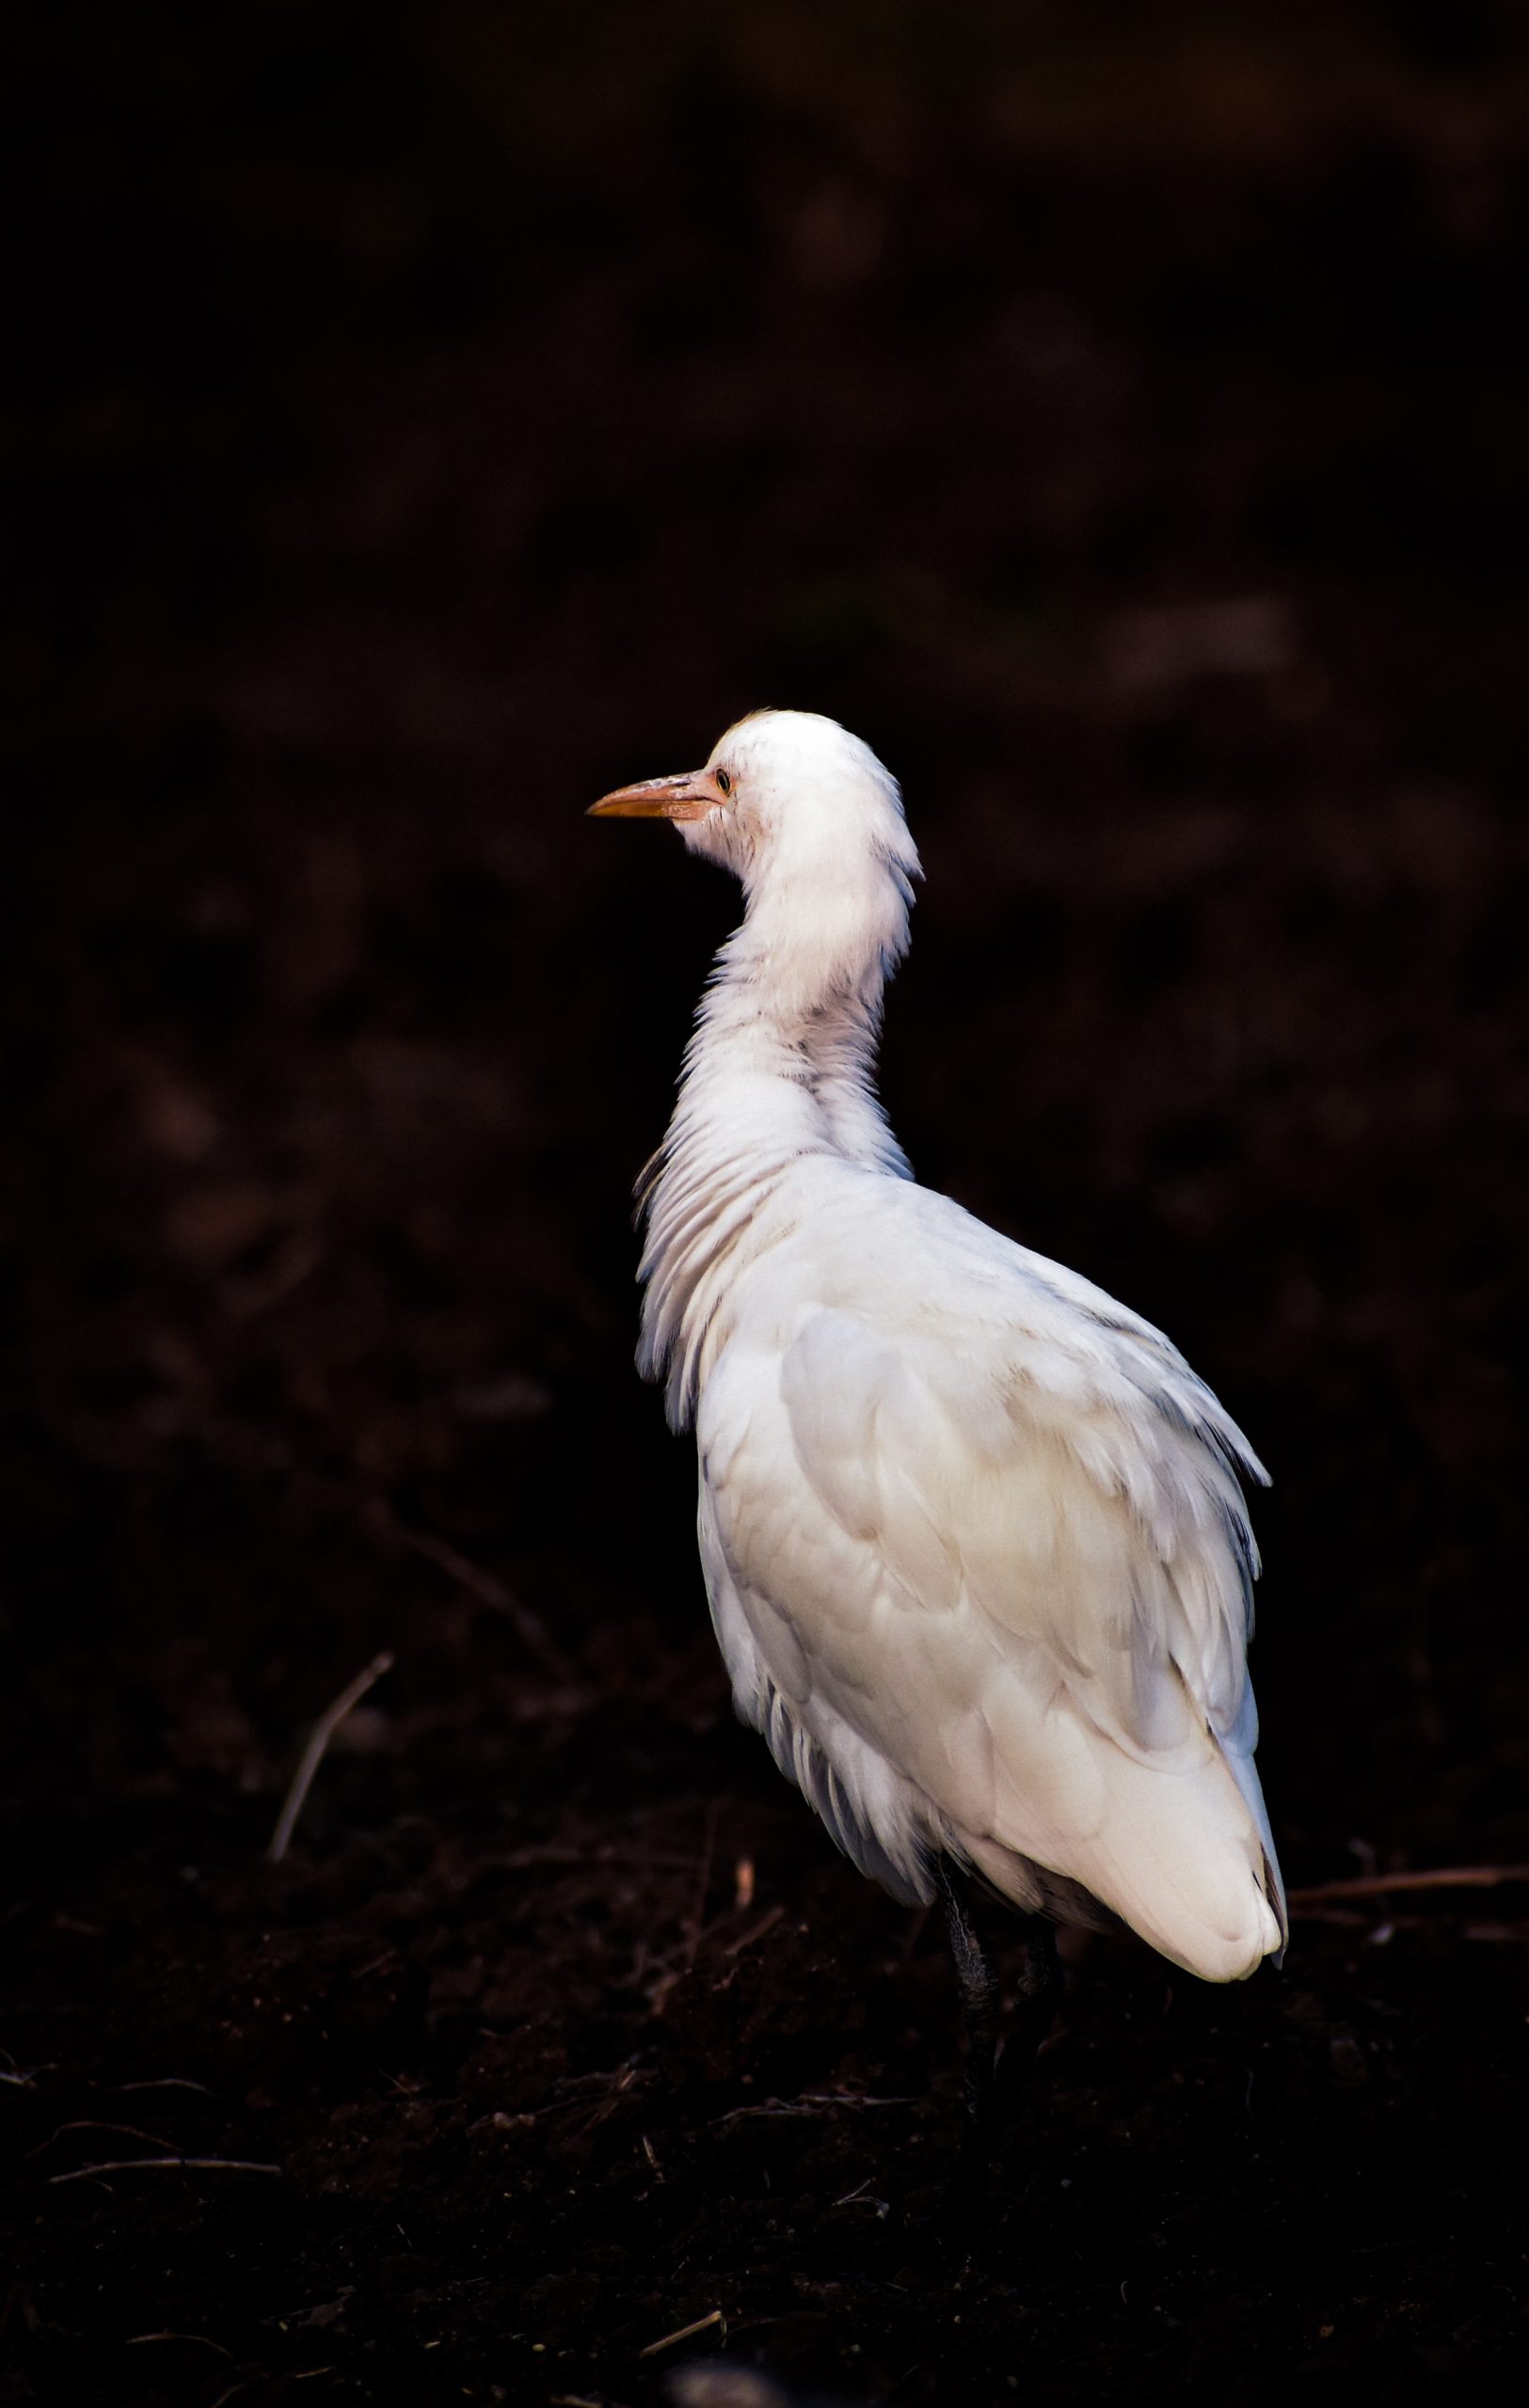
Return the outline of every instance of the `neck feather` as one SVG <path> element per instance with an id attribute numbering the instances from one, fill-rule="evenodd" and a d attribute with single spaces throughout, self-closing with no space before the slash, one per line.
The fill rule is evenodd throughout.
<path id="1" fill-rule="evenodd" d="M 645 1377 L 666 1377 L 670 1418 L 681 1425 L 691 1417 L 707 1332 L 735 1276 L 773 1237 L 762 1210 L 804 1157 L 832 1156 L 889 1177 L 911 1175 L 874 1090 L 874 1069 L 884 984 L 907 945 L 908 876 L 901 863 L 878 854 L 872 876 L 827 894 L 791 894 L 789 881 L 748 881 L 745 920 L 720 951 L 687 1054 L 677 1106 L 662 1144 L 639 1184 L 647 1237 L 640 1274 L 645 1284 L 639 1364 Z"/>

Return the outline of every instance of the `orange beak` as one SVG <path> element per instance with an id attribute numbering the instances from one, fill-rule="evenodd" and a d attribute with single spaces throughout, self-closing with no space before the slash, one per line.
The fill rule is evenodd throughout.
<path id="1" fill-rule="evenodd" d="M 726 800 L 726 794 L 710 768 L 640 782 L 610 792 L 589 807 L 588 816 L 661 817 L 683 821 L 696 820 Z"/>

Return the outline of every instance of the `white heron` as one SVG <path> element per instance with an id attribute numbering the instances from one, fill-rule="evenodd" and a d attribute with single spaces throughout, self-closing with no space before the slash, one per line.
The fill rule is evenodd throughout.
<path id="1" fill-rule="evenodd" d="M 1017 1244 L 914 1180 L 872 1087 L 884 983 L 905 952 L 916 857 L 894 779 L 863 741 L 816 714 L 763 710 L 729 728 L 700 770 L 623 787 L 592 806 L 596 816 L 669 818 L 688 847 L 740 877 L 746 907 L 705 991 L 670 1128 L 639 1185 L 646 1223 L 639 1369 L 665 1385 L 671 1426 L 696 1430 L 699 1545 L 710 1608 L 737 1705 L 856 1865 L 904 1902 L 944 1898 L 968 2018 L 967 2107 L 979 2118 L 992 2081 L 996 1988 L 970 1914 L 972 1876 L 1028 1917 L 1023 2043 L 1030 2055 L 1051 2021 L 1057 1976 L 1051 1921 L 1120 1919 L 1174 1964 L 1214 1983 L 1246 1978 L 1286 1940 L 1284 1895 L 1253 1756 L 1258 1726 L 1246 1659 L 1256 1555 L 1237 1473 L 1266 1477 L 1232 1418 L 1161 1332 L 1076 1274 Z"/>

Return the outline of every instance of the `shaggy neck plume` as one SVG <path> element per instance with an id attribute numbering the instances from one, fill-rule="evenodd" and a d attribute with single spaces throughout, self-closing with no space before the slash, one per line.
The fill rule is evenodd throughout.
<path id="1" fill-rule="evenodd" d="M 911 880 L 918 863 L 899 816 L 895 845 L 868 836 L 847 861 L 841 830 L 836 846 L 772 847 L 743 866 L 745 919 L 720 951 L 687 1055 L 677 1107 L 664 1139 L 640 1186 L 647 1233 L 641 1275 L 645 1283 L 639 1364 L 645 1377 L 665 1376 L 670 1419 L 678 1427 L 690 1420 L 706 1332 L 732 1277 L 768 1243 L 759 1215 L 794 1164 L 815 1154 L 833 1154 L 884 1175 L 907 1178 L 910 1168 L 887 1123 L 872 1084 L 884 984 L 907 947 Z"/>

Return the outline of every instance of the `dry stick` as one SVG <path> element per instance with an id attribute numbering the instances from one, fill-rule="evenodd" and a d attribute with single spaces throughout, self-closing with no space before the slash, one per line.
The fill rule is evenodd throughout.
<path id="1" fill-rule="evenodd" d="M 115 2085 L 104 2085 L 123 2094 L 151 2089 L 173 2088 L 186 2089 L 209 2097 L 217 2095 L 205 2084 L 186 2078 L 175 2077 L 163 2077 Z"/>
<path id="2" fill-rule="evenodd" d="M 25 2153 L 27 2158 L 40 2154 L 65 2132 L 75 2131 L 100 2131 L 135 2138 L 164 2150 L 174 2150 L 174 2142 L 165 2136 L 152 2134 L 139 2128 L 91 2119 L 75 2119 L 60 2125 L 45 2139 Z"/>
<path id="3" fill-rule="evenodd" d="M 232 2362 L 234 2353 L 206 2337 L 195 2334 L 166 2331 L 129 2337 L 123 2346 L 137 2346 L 150 2343 L 183 2342 L 207 2347 Z"/>
<path id="4" fill-rule="evenodd" d="M 142 2170 L 225 2170 L 278 2177 L 283 2169 L 276 2164 L 206 2157 L 169 2156 L 104 2162 L 84 2166 L 48 2178 L 51 2185 L 57 2185 L 88 2178 L 98 2178 L 108 2174 Z"/>
<path id="5" fill-rule="evenodd" d="M 267 1850 L 268 1861 L 278 1863 L 283 1860 L 317 1769 L 338 1726 L 394 1663 L 393 1652 L 385 1649 L 348 1685 L 315 1723 L 299 1762 Z"/>
<path id="6" fill-rule="evenodd" d="M 723 2312 L 719 2307 L 693 2322 L 668 2334 L 653 2343 L 645 2346 L 639 2353 L 639 2357 L 648 2357 L 690 2338 L 722 2322 Z"/>
<path id="7" fill-rule="evenodd" d="M 1289 1892 L 1288 1902 L 1294 1908 L 1332 1900 L 1381 1896 L 1388 1893 L 1454 1888 L 1479 1889 L 1529 1881 L 1529 1864 L 1493 1866 L 1488 1865 L 1435 1869 L 1349 1877 Z"/>
<path id="8" fill-rule="evenodd" d="M 709 2129 L 719 2130 L 737 2121 L 760 2117 L 812 2117 L 820 2112 L 837 2108 L 853 2109 L 882 2109 L 921 2104 L 921 2099 L 913 2096 L 884 2099 L 840 2094 L 802 2094 L 796 2100 L 785 2101 L 773 2097 L 759 2102 L 736 2109 L 714 2120 Z"/>
<path id="9" fill-rule="evenodd" d="M 696 1893 L 693 1909 L 681 1926 L 684 1933 L 683 1962 L 661 1973 L 648 1993 L 651 2011 L 656 2018 L 663 2013 L 669 1996 L 676 1987 L 693 1971 L 703 1940 L 709 1935 L 704 1916 L 713 1866 L 720 1801 L 714 1798 L 708 1805 Z"/>
<path id="10" fill-rule="evenodd" d="M 575 1666 L 557 1648 L 537 1615 L 502 1581 L 445 1540 L 405 1524 L 390 1507 L 385 1507 L 387 1523 L 399 1543 L 438 1568 L 484 1605 L 508 1618 L 525 1645 L 552 1677 L 571 1686 L 577 1677 Z"/>
<path id="11" fill-rule="evenodd" d="M 723 1952 L 725 1957 L 734 1958 L 764 1938 L 783 1918 L 786 1910 L 783 1905 L 776 1904 L 749 1930 L 731 1942 Z"/>

